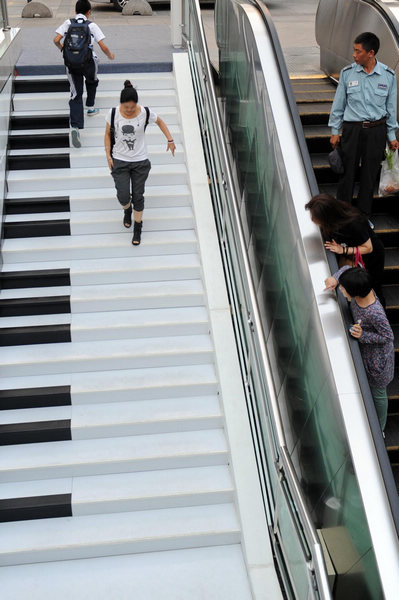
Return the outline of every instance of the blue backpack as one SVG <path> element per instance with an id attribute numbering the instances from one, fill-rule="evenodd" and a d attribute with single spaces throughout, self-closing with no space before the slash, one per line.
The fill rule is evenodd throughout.
<path id="1" fill-rule="evenodd" d="M 91 60 L 92 56 L 91 35 L 89 27 L 91 21 L 80 18 L 78 19 L 70 19 L 70 24 L 64 38 L 63 53 L 64 61 L 65 65 L 71 73 L 81 73 L 85 65 Z"/>

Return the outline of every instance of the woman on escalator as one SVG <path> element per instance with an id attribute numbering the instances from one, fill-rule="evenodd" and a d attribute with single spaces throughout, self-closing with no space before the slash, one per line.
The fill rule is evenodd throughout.
<path id="1" fill-rule="evenodd" d="M 321 228 L 322 234 L 325 240 L 326 249 L 338 255 L 338 263 L 340 267 L 347 265 L 356 267 L 359 263 L 359 254 L 362 261 L 372 280 L 372 286 L 385 309 L 385 300 L 382 289 L 385 253 L 384 247 L 372 228 L 367 218 L 357 208 L 326 193 L 322 193 L 313 197 L 304 207 L 310 211 L 312 221 Z"/>

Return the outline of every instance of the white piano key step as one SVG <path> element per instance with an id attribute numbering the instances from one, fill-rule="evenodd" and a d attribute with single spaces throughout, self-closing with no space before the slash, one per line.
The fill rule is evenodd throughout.
<path id="1" fill-rule="evenodd" d="M 82 259 L 66 259 L 59 261 L 43 261 L 39 265 L 35 262 L 27 262 L 16 265 L 12 263 L 3 265 L 3 273 L 17 270 L 21 272 L 40 269 L 49 270 L 64 268 L 69 268 L 71 285 L 84 285 L 156 281 L 192 279 L 199 279 L 201 275 L 201 267 L 198 255 L 194 254 L 177 254 L 173 255 L 145 256 L 121 258 L 104 258 L 100 261 L 93 259 L 86 260 Z"/>
<path id="2" fill-rule="evenodd" d="M 33 148 L 10 150 L 8 152 L 8 157 L 34 157 L 43 156 L 42 174 L 45 169 L 45 157 L 57 155 L 68 155 L 70 160 L 70 168 L 75 169 L 100 167 L 107 168 L 107 161 L 103 146 L 98 147 L 70 148 Z M 172 164 L 184 164 L 184 152 L 182 148 L 176 148 L 174 156 L 169 152 L 166 151 L 166 144 L 162 143 L 147 145 L 148 156 L 152 165 L 158 165 L 162 164 L 167 165 Z"/>
<path id="3" fill-rule="evenodd" d="M 6 482 L 93 475 L 203 466 L 224 465 L 228 463 L 229 458 L 227 446 L 223 431 L 219 429 L 198 431 L 179 432 L 86 440 L 78 440 L 30 444 L 28 453 L 25 445 L 6 446 L 2 450 L 2 463 L 0 467 L 1 482 Z"/>
<path id="4" fill-rule="evenodd" d="M 47 190 L 56 191 L 65 193 L 65 190 L 92 188 L 94 182 L 99 189 L 104 188 L 114 188 L 114 183 L 108 168 L 93 167 L 82 169 L 51 169 L 42 173 L 42 169 L 22 170 L 16 170 L 8 172 L 8 189 L 11 193 L 16 192 L 23 192 L 29 190 L 32 196 L 39 192 Z M 177 164 L 172 162 L 174 158 L 171 158 L 171 163 L 166 165 L 154 165 L 151 169 L 149 177 L 147 181 L 149 186 L 160 185 L 158 186 L 171 185 L 187 184 L 187 172 L 184 164 Z"/>
<path id="5" fill-rule="evenodd" d="M 76 314 L 34 315 L 15 317 L 3 317 L 0 322 L 0 329 L 15 327 L 30 327 L 57 324 L 70 324 L 72 342 L 102 340 L 131 339 L 139 337 L 156 337 L 176 335 L 190 335 L 203 334 L 209 332 L 209 322 L 205 308 L 197 306 L 176 308 L 119 311 Z"/>
<path id="6" fill-rule="evenodd" d="M 203 364 L 199 365 L 184 365 L 154 368 L 116 370 L 97 372 L 67 373 L 12 377 L 1 377 L 0 384 L 0 390 L 20 390 L 58 386 L 70 386 L 72 403 L 74 405 L 109 402 L 121 402 L 133 400 L 172 398 L 178 397 L 208 395 L 218 392 L 218 382 L 213 364 Z"/>
<path id="7" fill-rule="evenodd" d="M 92 285 L 68 287 L 26 288 L 4 290 L 1 297 L 5 300 L 26 298 L 70 295 L 71 313 L 94 313 L 110 311 L 122 311 L 126 310 L 201 306 L 204 302 L 204 293 L 201 280 L 197 280 L 143 282 L 137 283 Z M 95 321 L 99 318 L 94 316 Z"/>
<path id="8" fill-rule="evenodd" d="M 14 95 L 13 99 L 14 111 L 16 112 L 29 110 L 33 113 L 35 111 L 48 111 L 65 109 L 68 105 L 70 95 L 69 92 L 50 92 L 45 94 L 31 93 L 19 93 Z M 157 113 L 157 108 L 165 106 L 176 106 L 177 102 L 176 93 L 174 89 L 164 89 L 158 90 L 142 89 L 138 98 L 141 106 L 149 106 L 153 111 Z M 120 89 L 118 94 L 113 90 L 103 91 L 101 88 L 96 95 L 96 107 L 104 109 L 119 105 Z M 101 115 L 97 115 L 93 119 L 98 119 Z M 85 119 L 90 121 L 90 118 Z"/>
<path id="9" fill-rule="evenodd" d="M 99 234 L 34 238 L 6 239 L 3 244 L 2 252 L 4 262 L 14 264 L 25 263 L 26 259 L 39 262 L 52 260 L 85 259 L 97 259 L 151 256 L 163 254 L 169 255 L 176 254 L 191 254 L 197 251 L 197 243 L 194 231 L 188 230 L 153 232 L 146 230 L 144 221 L 142 236 L 142 241 L 139 247 L 133 246 L 131 242 L 132 234 L 130 230 L 117 234 Z"/>
<path id="10" fill-rule="evenodd" d="M 112 210 L 92 211 L 81 211 L 77 213 L 30 213 L 11 215 L 7 215 L 5 219 L 5 223 L 28 223 L 34 221 L 56 221 L 68 219 L 70 223 L 71 235 L 82 235 L 94 233 L 119 233 L 126 229 L 123 225 L 123 210 L 119 204 L 115 202 Z M 190 207 L 166 207 L 162 208 L 147 208 L 145 212 L 145 223 L 147 231 L 189 229 L 193 229 L 195 225 L 192 211 Z"/>
<path id="11" fill-rule="evenodd" d="M 146 89 L 150 90 L 169 89 L 175 89 L 175 80 L 172 72 L 165 72 L 145 73 L 101 73 L 101 89 L 103 90 L 120 92 L 123 87 L 125 79 L 129 79 L 134 87 L 139 91 Z M 66 75 L 19 75 L 15 78 L 17 82 L 55 82 L 59 81 L 68 84 L 68 80 Z"/>
<path id="12" fill-rule="evenodd" d="M 213 350 L 209 336 L 204 335 L 155 338 L 144 338 L 129 340 L 111 340 L 104 344 L 99 344 L 95 342 L 84 342 L 18 346 L 0 348 L 0 370 L 1 376 L 10 377 L 30 375 L 92 371 L 129 369 L 133 365 L 138 368 L 156 367 L 211 363 L 213 359 Z"/>
<path id="13" fill-rule="evenodd" d="M 229 503 L 212 505 L 99 515 L 94 515 L 37 521 L 17 522 L 0 525 L 0 565 L 21 564 L 122 554 L 126 553 L 149 552 L 236 543 L 240 541 L 240 529 L 234 506 Z"/>
<path id="14" fill-rule="evenodd" d="M 87 592 L 89 589 L 93 598 L 114 598 L 118 600 L 146 600 L 150 598 L 166 600 L 177 600 L 176 589 L 181 599 L 200 600 L 215 598 L 215 589 L 220 599 L 239 600 L 253 600 L 244 559 L 240 544 L 234 544 L 181 550 L 125 555 L 88 559 L 52 562 L 44 565 L 35 564 L 5 567 L 1 568 L 2 590 L 2 600 L 14 600 L 28 597 L 32 600 L 42 600 L 53 597 L 54 590 L 57 590 L 57 600 L 87 600 Z"/>
<path id="15" fill-rule="evenodd" d="M 68 95 L 65 95 L 63 103 L 61 107 L 55 110 L 53 106 L 44 111 L 41 106 L 34 111 L 30 111 L 28 107 L 12 111 L 12 117 L 31 117 L 44 118 L 49 116 L 69 118 Z M 101 109 L 96 117 L 86 118 L 84 123 L 85 129 L 96 128 L 100 126 L 105 126 L 105 119 L 111 107 L 118 105 L 119 95 L 119 91 L 111 103 L 104 107 L 97 106 Z M 160 106 L 158 105 L 154 111 L 158 115 L 169 125 L 175 125 L 179 124 L 179 116 L 178 111 L 175 105 L 168 105 Z M 150 123 L 148 127 L 159 127 Z"/>
<path id="16" fill-rule="evenodd" d="M 83 190 L 68 190 L 67 194 L 61 190 L 56 191 L 48 190 L 43 190 L 38 194 L 31 191 L 7 192 L 7 199 L 11 200 L 16 199 L 28 199 L 38 197 L 40 198 L 69 196 L 70 200 L 71 212 L 94 210 L 107 210 L 121 206 L 116 198 L 116 193 L 114 188 L 93 189 L 88 188 Z M 154 186 L 146 185 L 145 200 L 145 204 L 146 208 L 177 206 L 191 206 L 190 190 L 186 184 L 178 185 L 170 185 Z"/>
<path id="17" fill-rule="evenodd" d="M 215 429 L 223 426 L 221 411 L 217 395 L 209 396 L 146 400 L 133 400 L 129 402 L 87 405 L 49 407 L 1 411 L 1 424 L 36 423 L 44 421 L 58 421 L 67 419 L 71 420 L 72 440 L 130 436 L 194 430 Z"/>
<path id="18" fill-rule="evenodd" d="M 103 513 L 166 508 L 207 504 L 227 503 L 232 501 L 233 491 L 233 485 L 227 465 L 135 473 L 130 473 L 74 478 L 73 483 L 72 512 L 74 516 Z"/>
<path id="19" fill-rule="evenodd" d="M 80 132 L 83 150 L 87 148 L 96 147 L 104 148 L 104 136 L 105 124 L 101 118 L 95 121 L 94 126 L 86 127 Z M 22 136 L 28 139 L 40 135 L 67 135 L 71 132 L 69 126 L 68 128 L 40 129 L 28 129 L 24 130 L 20 129 L 12 130 L 9 134 L 11 139 Z M 146 141 L 149 147 L 154 144 L 160 144 L 165 146 L 165 137 L 158 126 L 154 127 L 149 126 L 146 131 Z M 168 125 L 168 128 L 177 146 L 182 143 L 181 128 L 177 125 Z M 83 152 L 81 148 L 78 152 Z M 74 149 L 70 148 L 71 152 Z M 67 148 L 63 150 L 69 150 Z"/>
<path id="20" fill-rule="evenodd" d="M 5 499 L 64 494 L 72 494 L 72 512 L 74 516 L 93 514 L 178 507 L 179 506 L 226 503 L 231 501 L 234 489 L 228 466 L 224 465 L 217 466 L 176 469 L 164 471 L 159 470 L 130 473 L 121 473 L 106 475 L 8 483 L 0 484 L 0 498 Z"/>

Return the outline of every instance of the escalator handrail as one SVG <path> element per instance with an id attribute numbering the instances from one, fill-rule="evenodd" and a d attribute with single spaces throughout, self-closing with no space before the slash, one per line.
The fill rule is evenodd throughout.
<path id="1" fill-rule="evenodd" d="M 391 466 L 382 435 L 381 431 L 358 343 L 347 332 L 346 334 L 365 407 L 387 495 L 397 535 L 399 536 L 399 498 Z M 298 112 L 297 107 L 279 38 L 269 11 L 265 5 L 259 0 L 246 0 L 256 6 L 260 13 L 268 30 L 285 94 L 303 163 L 312 196 L 318 194 L 319 190 L 306 142 L 302 124 Z M 337 294 L 337 298 L 343 320 L 346 326 L 344 330 L 348 332 L 352 319 L 348 304 L 341 294 Z M 326 252 L 327 260 L 332 274 L 338 270 L 338 264 L 334 254 Z M 361 0 L 364 2 L 375 5 L 382 11 L 381 5 L 377 5 L 376 0 Z M 396 29 L 399 37 L 399 28 Z"/>

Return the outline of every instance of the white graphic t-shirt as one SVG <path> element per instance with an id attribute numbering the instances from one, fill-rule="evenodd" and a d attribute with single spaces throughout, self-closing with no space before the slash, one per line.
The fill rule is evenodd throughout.
<path id="1" fill-rule="evenodd" d="M 146 112 L 144 107 L 140 106 L 140 112 L 138 116 L 133 118 L 128 119 L 123 117 L 120 112 L 119 107 L 116 108 L 114 125 L 115 129 L 115 144 L 113 150 L 113 158 L 116 159 L 129 162 L 136 162 L 144 160 L 148 158 L 144 130 L 146 118 Z M 158 117 L 150 108 L 149 123 L 155 123 Z M 111 126 L 111 114 L 112 110 L 110 110 L 106 117 L 106 122 Z"/>

